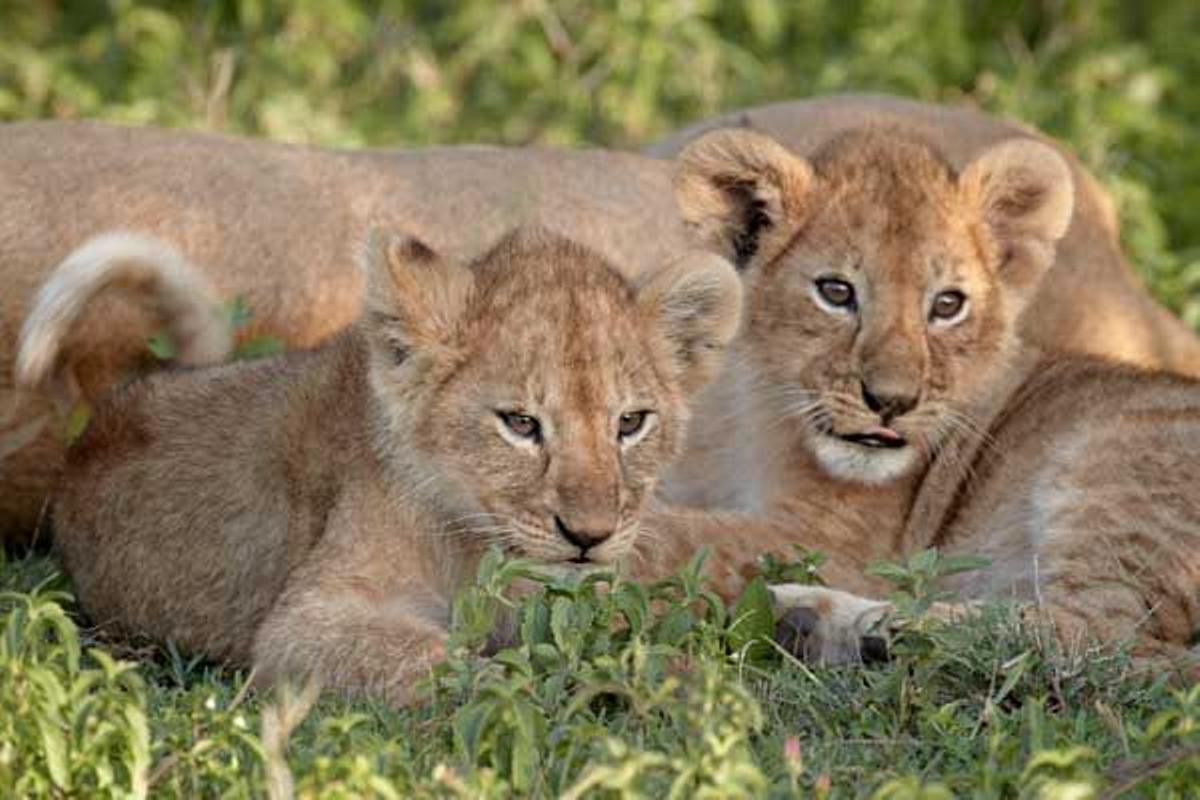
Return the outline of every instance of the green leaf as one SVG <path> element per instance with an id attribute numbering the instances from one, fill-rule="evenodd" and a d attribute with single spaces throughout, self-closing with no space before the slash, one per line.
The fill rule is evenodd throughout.
<path id="1" fill-rule="evenodd" d="M 653 641 L 657 644 L 679 646 L 692 629 L 695 622 L 694 617 L 688 608 L 681 606 L 677 606 L 664 614 L 655 629 Z"/>
<path id="2" fill-rule="evenodd" d="M 774 634 L 775 619 L 769 591 L 766 582 L 761 576 L 749 583 L 735 604 L 729 629 L 729 641 L 731 649 L 738 653 L 749 646 L 746 652 L 746 658 L 754 663 L 769 659 L 775 651 L 769 644 Z"/>
<path id="3" fill-rule="evenodd" d="M 157 358 L 162 361 L 168 361 L 175 358 L 178 353 L 178 349 L 177 344 L 168 331 L 159 331 L 149 337 L 146 342 L 147 349 Z"/>
<path id="4" fill-rule="evenodd" d="M 991 563 L 991 559 L 983 556 L 965 554 L 946 556 L 939 561 L 938 575 L 944 576 L 987 568 Z"/>
<path id="5" fill-rule="evenodd" d="M 511 777 L 514 789 L 520 793 L 528 793 L 535 781 L 538 763 L 537 746 L 526 737 L 519 735 L 513 739 L 511 754 Z"/>
<path id="6" fill-rule="evenodd" d="M 575 658 L 581 653 L 584 635 L 590 631 L 590 616 L 584 606 L 564 597 L 557 597 L 551 606 L 550 625 L 554 641 L 558 648 L 570 657 Z"/>
<path id="7" fill-rule="evenodd" d="M 235 349 L 232 355 L 233 360 L 249 360 L 271 356 L 281 353 L 284 349 L 282 340 L 272 336 L 264 335 L 249 339 L 240 343 Z"/>
<path id="8" fill-rule="evenodd" d="M 937 562 L 938 558 L 938 552 L 937 548 L 927 548 L 912 555 L 908 560 L 908 568 L 912 572 L 928 574 Z"/>
<path id="9" fill-rule="evenodd" d="M 758 560 L 758 571 L 768 584 L 785 583 L 795 583 L 805 585 L 825 585 L 819 574 L 819 568 L 827 560 L 825 554 L 815 551 L 810 551 L 801 546 L 793 544 L 794 557 L 790 559 L 779 559 L 772 553 L 764 553 Z"/>
<path id="10" fill-rule="evenodd" d="M 866 567 L 866 574 L 882 578 L 896 585 L 905 585 L 910 581 L 911 573 L 907 568 L 890 562 L 874 562 Z"/>
<path id="11" fill-rule="evenodd" d="M 645 621 L 649 613 L 649 602 L 644 588 L 639 584 L 628 582 L 623 582 L 617 586 L 612 595 L 613 603 L 628 623 L 631 635 L 636 636 L 643 631 Z"/>
<path id="12" fill-rule="evenodd" d="M 495 701 L 481 700 L 464 707 L 455 715 L 453 725 L 455 739 L 460 755 L 466 763 L 475 763 L 478 759 L 483 733 L 496 713 L 497 707 Z"/>
<path id="13" fill-rule="evenodd" d="M 41 737 L 42 747 L 51 779 L 56 787 L 65 792 L 69 792 L 71 788 L 71 779 L 67 751 L 67 743 L 63 731 L 57 728 L 51 720 L 44 716 L 38 716 L 36 720 Z"/>
<path id="14" fill-rule="evenodd" d="M 68 446 L 74 445 L 86 430 L 92 416 L 92 408 L 85 400 L 80 399 L 72 408 L 67 417 L 64 429 L 64 436 Z"/>
<path id="15" fill-rule="evenodd" d="M 545 603 L 539 597 L 538 601 L 527 604 L 523 609 L 520 630 L 520 641 L 528 647 L 534 648 L 548 644 L 551 636 L 550 627 L 550 613 Z"/>
<path id="16" fill-rule="evenodd" d="M 231 331 L 235 332 L 247 325 L 253 319 L 253 313 L 243 295 L 238 295 L 225 302 L 221 308 L 221 314 Z"/>

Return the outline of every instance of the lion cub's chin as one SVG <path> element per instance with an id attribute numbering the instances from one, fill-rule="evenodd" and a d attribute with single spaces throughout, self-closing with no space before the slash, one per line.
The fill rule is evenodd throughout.
<path id="1" fill-rule="evenodd" d="M 834 479 L 878 485 L 896 481 L 915 471 L 922 464 L 919 450 L 911 444 L 892 449 L 880 449 L 845 441 L 825 433 L 812 433 L 806 443 L 818 464 Z"/>

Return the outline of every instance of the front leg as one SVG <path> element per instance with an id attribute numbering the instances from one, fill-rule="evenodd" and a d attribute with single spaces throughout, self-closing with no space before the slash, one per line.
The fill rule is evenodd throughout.
<path id="1" fill-rule="evenodd" d="M 299 587 L 287 592 L 260 628 L 252 650 L 257 680 L 269 685 L 285 677 L 317 680 L 323 688 L 336 690 L 351 696 L 372 696 L 397 707 L 412 702 L 414 685 L 428 674 L 433 665 L 445 659 L 447 631 L 444 626 L 432 623 L 416 612 L 415 605 L 401 597 L 391 597 L 378 606 L 356 587 Z"/>
<path id="2" fill-rule="evenodd" d="M 449 615 L 449 591 L 441 583 L 437 571 L 424 564 L 432 556 L 420 550 L 420 543 L 394 531 L 364 523 L 349 512 L 350 518 L 334 525 L 290 577 L 282 593 L 256 632 L 252 655 L 258 679 L 270 684 L 285 677 L 314 678 L 323 686 L 352 695 L 371 695 L 398 707 L 412 701 L 414 684 L 445 657 Z"/>
<path id="3" fill-rule="evenodd" d="M 776 617 L 775 640 L 786 650 L 807 663 L 817 665 L 838 665 L 886 660 L 896 627 L 891 621 L 896 607 L 891 603 L 824 587 L 793 584 L 779 584 L 768 587 Z M 961 623 L 979 610 L 978 603 L 969 601 L 960 603 L 934 602 L 926 612 L 930 617 L 951 624 Z"/>

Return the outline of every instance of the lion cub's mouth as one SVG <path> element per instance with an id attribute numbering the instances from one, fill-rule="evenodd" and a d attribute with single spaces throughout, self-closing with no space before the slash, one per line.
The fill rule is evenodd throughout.
<path id="1" fill-rule="evenodd" d="M 853 444 L 876 449 L 898 449 L 907 446 L 907 440 L 900 434 L 889 428 L 879 427 L 856 433 L 839 435 L 840 439 Z"/>

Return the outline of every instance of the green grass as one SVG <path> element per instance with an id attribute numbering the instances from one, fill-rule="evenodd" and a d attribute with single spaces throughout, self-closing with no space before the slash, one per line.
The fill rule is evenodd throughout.
<path id="1" fill-rule="evenodd" d="M 1187 797 L 1200 785 L 1200 688 L 1181 694 L 1161 679 L 1135 676 L 1119 654 L 1062 654 L 1002 608 L 959 630 L 916 618 L 890 665 L 869 669 L 809 670 L 747 639 L 770 623 L 753 597 L 733 615 L 695 599 L 703 589 L 691 578 L 655 590 L 675 597 L 641 608 L 642 590 L 631 587 L 601 595 L 591 587 L 561 587 L 518 603 L 528 622 L 523 646 L 488 661 L 468 655 L 504 591 L 500 566 L 460 604 L 459 650 L 417 709 L 401 713 L 324 697 L 311 709 L 303 692 L 263 697 L 244 691 L 246 677 L 154 645 L 102 642 L 79 627 L 66 583 L 43 555 L 0 561 L 0 794 L 20 796 L 261 796 L 270 784 L 310 796 L 675 796 L 1083 797 L 1117 795 Z M 1200 329 L 1200 4 L 1182 0 L 964 0 L 747 0 L 623 0 L 619 3 L 396 0 L 164 0 L 30 0 L 0 4 L 0 120 L 83 117 L 235 132 L 319 144 L 408 146 L 475 141 L 635 147 L 696 119 L 730 108 L 830 91 L 873 90 L 974 105 L 1036 124 L 1073 147 L 1118 201 L 1126 248 L 1154 295 Z M 887 573 L 910 591 L 909 612 L 917 616 L 938 565 L 911 563 Z M 766 567 L 773 576 L 811 577 L 816 561 Z M 624 633 L 614 632 L 612 616 L 636 616 Z"/>
<path id="2" fill-rule="evenodd" d="M 803 797 L 1101 797 L 1121 790 L 1148 797 L 1187 797 L 1200 783 L 1200 686 L 1175 690 L 1162 678 L 1135 675 L 1120 653 L 1065 653 L 1002 607 L 989 609 L 970 626 L 952 627 L 911 616 L 890 664 L 875 668 L 809 669 L 770 647 L 754 647 L 755 601 L 729 616 L 691 570 L 654 586 L 550 583 L 544 594 L 513 598 L 507 586 L 531 567 L 490 557 L 456 604 L 452 656 L 422 691 L 423 703 L 402 713 L 289 687 L 263 695 L 246 690 L 247 675 L 188 659 L 169 648 L 121 646 L 119 659 L 78 627 L 63 580 L 45 558 L 31 555 L 3 565 L 0 605 L 0 783 L 21 796 L 262 796 L 268 787 L 291 787 L 299 796 L 346 797 Z M 518 644 L 487 659 L 475 656 L 499 614 L 516 614 Z M 911 574 L 931 566 L 911 563 L 894 571 L 909 587 L 928 584 Z"/>
<path id="3" fill-rule="evenodd" d="M 441 2 L 437 0 L 26 0 L 0 4 L 0 120 L 80 117 L 226 131 L 321 144 L 400 146 L 468 142 L 579 144 L 636 147 L 716 111 L 834 91 L 886 91 L 934 101 L 969 104 L 1035 124 L 1068 143 L 1112 192 L 1120 209 L 1125 243 L 1145 281 L 1162 301 L 1200 328 L 1200 73 L 1200 5 L 1190 0 L 770 0 L 623 0 L 611 3 L 563 0 Z"/>

